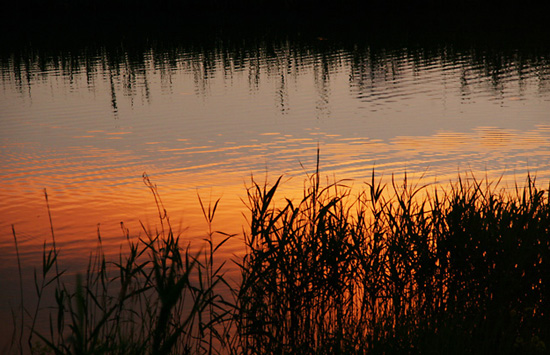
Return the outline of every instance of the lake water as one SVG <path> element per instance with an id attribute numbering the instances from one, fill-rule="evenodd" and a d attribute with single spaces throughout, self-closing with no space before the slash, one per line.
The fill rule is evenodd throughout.
<path id="1" fill-rule="evenodd" d="M 43 242 L 51 240 L 44 190 L 48 193 L 57 243 L 66 266 L 81 265 L 97 242 L 98 224 L 106 252 L 114 256 L 125 241 L 119 225 L 122 220 L 133 236 L 142 235 L 139 220 L 152 229 L 157 225 L 155 201 L 141 178 L 145 171 L 156 185 L 173 222 L 188 240 L 201 240 L 207 227 L 201 214 L 197 193 L 206 201 L 222 198 L 214 228 L 239 235 L 222 252 L 221 258 L 241 253 L 245 189 L 252 175 L 260 181 L 274 181 L 283 174 L 282 196 L 299 196 L 307 173 L 314 172 L 317 147 L 320 151 L 321 172 L 330 178 L 351 179 L 357 189 L 370 177 L 373 168 L 388 179 L 393 172 L 400 180 L 404 174 L 426 183 L 445 184 L 470 171 L 478 178 L 503 178 L 502 186 L 517 181 L 522 183 L 529 171 L 544 185 L 550 181 L 550 48 L 522 41 L 507 45 L 505 40 L 479 44 L 472 41 L 387 42 L 306 34 L 291 36 L 208 37 L 198 40 L 164 41 L 158 38 L 65 46 L 23 45 L 2 51 L 0 102 L 0 270 L 2 319 L 10 319 L 9 306 L 18 306 L 18 283 L 12 224 L 16 232 L 25 273 L 30 280 L 32 267 L 40 265 Z"/>

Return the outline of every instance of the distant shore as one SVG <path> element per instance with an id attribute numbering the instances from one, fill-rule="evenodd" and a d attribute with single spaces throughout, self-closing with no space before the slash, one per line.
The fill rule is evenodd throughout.
<path id="1" fill-rule="evenodd" d="M 238 1 L 216 0 L 168 0 L 160 1 L 138 0 L 134 1 L 122 0 L 78 0 L 74 1 L 56 0 L 41 1 L 31 0 L 8 4 L 0 17 L 5 27 L 33 28 L 40 31 L 47 31 L 57 28 L 72 28 L 82 31 L 100 28 L 117 28 L 131 31 L 142 26 L 166 31 L 166 36 L 176 29 L 187 28 L 198 33 L 216 28 L 251 28 L 268 27 L 274 30 L 292 27 L 303 28 L 321 28 L 331 31 L 346 31 L 352 29 L 375 29 L 383 33 L 416 31 L 437 32 L 465 31 L 477 35 L 487 32 L 508 32 L 529 31 L 533 33 L 548 31 L 550 3 L 541 4 L 534 1 L 464 1 L 453 3 L 431 0 L 410 1 L 354 0 L 329 1 L 297 0 L 280 1 L 268 0 L 261 1 L 243 0 Z M 9 35 L 17 35 L 16 30 Z"/>

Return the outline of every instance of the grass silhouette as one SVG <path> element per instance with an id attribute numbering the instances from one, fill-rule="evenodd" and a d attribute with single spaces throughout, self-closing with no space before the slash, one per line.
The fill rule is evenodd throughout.
<path id="1" fill-rule="evenodd" d="M 231 236 L 209 230 L 206 239 L 207 248 L 193 255 L 174 233 L 155 186 L 145 175 L 144 180 L 153 193 L 159 210 L 160 230 L 146 233 L 138 242 L 129 242 L 129 251 L 114 262 L 106 261 L 100 244 L 85 273 L 79 276 L 74 289 L 65 285 L 63 272 L 55 268 L 60 253 L 55 249 L 44 251 L 42 272 L 35 278 L 38 297 L 53 288 L 56 301 L 55 309 L 25 308 L 30 327 L 27 345 L 23 340 L 24 321 L 15 333 L 11 351 L 65 354 L 103 353 L 142 354 L 226 353 L 239 354 L 272 353 L 328 354 L 399 353 L 545 353 L 550 340 L 549 314 L 550 240 L 550 203 L 547 190 L 539 189 L 534 178 L 528 175 L 523 187 L 516 185 L 512 191 L 499 188 L 498 183 L 462 176 L 445 188 L 413 184 L 405 177 L 400 184 L 392 177 L 391 183 L 383 184 L 373 171 L 371 179 L 357 195 L 342 181 L 323 184 L 318 169 L 307 179 L 301 200 L 279 199 L 277 193 L 282 178 L 271 185 L 252 182 L 247 191 L 248 225 L 245 229 L 245 255 L 238 263 L 242 277 L 240 285 L 229 285 L 224 277 L 225 263 L 215 264 L 215 255 Z M 36 315 L 33 310 L 51 313 L 49 334 L 41 334 L 34 326 Z M 200 200 L 206 221 L 211 226 L 218 204 L 205 206 Z"/>
<path id="2" fill-rule="evenodd" d="M 287 352 L 312 353 L 533 353 L 545 351 L 549 334 L 545 319 L 549 311 L 545 287 L 548 283 L 548 274 L 550 212 L 547 192 L 536 188 L 534 179 L 527 177 L 526 185 L 510 194 L 485 181 L 461 178 L 445 190 L 428 191 L 426 186 L 411 185 L 406 177 L 400 186 L 393 178 L 390 187 L 377 182 L 373 171 L 372 179 L 358 196 L 352 198 L 350 189 L 340 182 L 321 186 L 318 173 L 312 176 L 301 201 L 274 208 L 272 202 L 279 180 L 269 191 L 255 184 L 249 192 L 250 230 L 246 237 L 248 252 L 242 264 L 243 276 L 238 308 L 239 332 L 242 336 L 244 353 Z"/>

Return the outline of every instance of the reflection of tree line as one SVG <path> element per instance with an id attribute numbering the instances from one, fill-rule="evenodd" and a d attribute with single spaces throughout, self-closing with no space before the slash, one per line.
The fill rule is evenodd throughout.
<path id="1" fill-rule="evenodd" d="M 463 97 L 471 95 L 473 86 L 493 95 L 500 95 L 511 78 L 518 82 L 521 94 L 527 80 L 533 80 L 537 83 L 539 92 L 549 92 L 550 65 L 545 54 L 515 51 L 494 52 L 475 49 L 457 50 L 451 46 L 413 49 L 387 49 L 374 46 L 338 44 L 319 38 L 309 41 L 267 40 L 249 41 L 216 40 L 211 43 L 165 45 L 156 43 L 146 46 L 87 47 L 73 50 L 44 51 L 33 49 L 25 49 L 0 57 L 3 83 L 10 82 L 23 94 L 30 95 L 33 84 L 46 79 L 51 75 L 60 75 L 71 89 L 78 88 L 84 77 L 87 89 L 94 90 L 98 80 L 108 81 L 114 113 L 118 111 L 118 101 L 122 95 L 133 101 L 141 93 L 143 101 L 149 102 L 151 94 L 151 76 L 156 72 L 160 73 L 161 90 L 171 92 L 174 76 L 182 72 L 193 73 L 196 95 L 207 95 L 213 79 L 223 75 L 223 80 L 232 80 L 235 75 L 247 75 L 251 92 L 259 89 L 263 75 L 279 81 L 276 94 L 278 107 L 283 112 L 288 109 L 288 86 L 303 74 L 313 72 L 317 92 L 316 105 L 320 112 L 328 110 L 329 104 L 331 75 L 344 69 L 349 72 L 350 87 L 360 95 L 368 95 L 381 88 L 399 85 L 403 79 L 413 80 L 436 67 L 456 82 Z"/>

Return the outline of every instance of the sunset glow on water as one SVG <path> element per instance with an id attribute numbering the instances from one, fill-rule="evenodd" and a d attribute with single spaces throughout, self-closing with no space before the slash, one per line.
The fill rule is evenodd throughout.
<path id="1" fill-rule="evenodd" d="M 141 178 L 145 172 L 156 185 L 173 223 L 188 241 L 202 240 L 207 229 L 197 195 L 207 202 L 221 199 L 214 229 L 237 235 L 221 254 L 229 259 L 242 251 L 242 230 L 246 223 L 246 190 L 251 178 L 272 183 L 283 174 L 283 183 L 279 197 L 300 198 L 305 178 L 315 171 L 316 153 L 320 150 L 321 174 L 331 180 L 347 179 L 358 191 L 374 170 L 384 179 L 407 177 L 434 186 L 456 180 L 458 174 L 473 173 L 477 178 L 501 179 L 503 187 L 523 182 L 530 171 L 544 186 L 550 179 L 550 60 L 547 53 L 460 48 L 444 44 L 434 48 L 372 47 L 367 44 L 346 45 L 329 40 L 309 39 L 298 44 L 288 41 L 250 43 L 238 51 L 222 42 L 200 49 L 177 46 L 170 48 L 95 48 L 65 53 L 10 53 L 1 58 L 0 121 L 0 248 L 0 271 L 2 282 L 10 285 L 17 281 L 12 224 L 16 232 L 22 260 L 28 277 L 40 258 L 44 241 L 52 240 L 44 191 L 48 194 L 57 243 L 66 262 L 83 265 L 96 245 L 99 229 L 107 255 L 117 255 L 125 241 L 120 225 L 122 221 L 134 238 L 143 235 L 140 220 L 148 229 L 157 227 L 158 215 L 153 197 Z M 10 288 L 3 296 L 3 315 L 8 313 L 18 288 Z"/>

